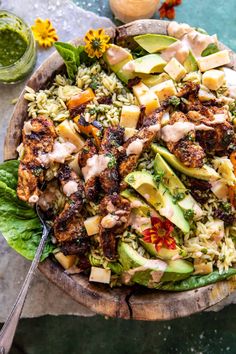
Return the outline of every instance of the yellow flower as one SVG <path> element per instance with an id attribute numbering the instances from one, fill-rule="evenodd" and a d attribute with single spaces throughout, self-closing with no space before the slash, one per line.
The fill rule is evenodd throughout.
<path id="1" fill-rule="evenodd" d="M 32 31 L 35 39 L 39 44 L 40 46 L 45 47 L 43 48 L 51 47 L 54 42 L 58 40 L 58 37 L 55 29 L 52 25 L 49 19 L 43 20 L 39 18 L 38 17 L 35 21 L 33 26 L 31 26 Z"/>
<path id="2" fill-rule="evenodd" d="M 109 47 L 108 41 L 109 43 L 110 38 L 107 34 L 106 36 L 104 29 L 92 30 L 91 28 L 86 34 L 84 38 L 85 44 L 85 50 L 90 58 L 100 58 L 103 54 Z"/>

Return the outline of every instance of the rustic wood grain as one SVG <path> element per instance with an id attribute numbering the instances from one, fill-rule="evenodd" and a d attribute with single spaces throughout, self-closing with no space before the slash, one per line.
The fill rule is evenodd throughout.
<path id="1" fill-rule="evenodd" d="M 39 265 L 39 269 L 45 276 L 79 303 L 86 306 L 97 313 L 111 317 L 115 317 L 127 319 L 130 318 L 140 320 L 166 320 L 186 316 L 203 310 L 217 303 L 225 298 L 233 292 L 236 288 L 236 283 L 235 278 L 194 290 L 178 293 L 170 293 L 136 287 L 132 288 L 126 287 L 111 289 L 107 286 L 94 283 L 89 283 L 87 277 L 83 275 L 76 275 L 70 276 L 66 275 L 61 266 L 51 259 L 48 259 Z M 139 20 L 117 28 L 115 32 L 114 28 L 107 29 L 107 33 L 119 43 L 125 43 L 132 46 L 132 36 L 147 33 L 156 33 L 167 34 L 168 21 L 150 20 Z M 4 149 L 4 156 L 5 160 L 17 158 L 16 149 L 21 140 L 21 131 L 23 126 L 23 122 L 27 119 L 27 102 L 23 99 L 24 92 L 22 92 L 14 111 L 8 129 Z M 63 70 L 63 62 L 58 54 L 54 53 L 46 60 L 32 76 L 26 85 L 36 90 L 38 90 L 48 85 L 56 74 Z M 232 61 L 229 66 L 236 70 L 236 55 L 230 50 Z M 76 39 L 72 43 L 81 44 L 81 39 Z M 221 44 L 222 49 L 227 47 Z"/>

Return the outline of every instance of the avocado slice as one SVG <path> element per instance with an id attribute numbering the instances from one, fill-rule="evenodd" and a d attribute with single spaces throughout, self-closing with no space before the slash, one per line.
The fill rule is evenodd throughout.
<path id="1" fill-rule="evenodd" d="M 190 226 L 188 222 L 184 217 L 183 213 L 181 209 L 178 205 L 174 203 L 171 195 L 165 186 L 161 182 L 157 185 L 152 176 L 149 172 L 143 171 L 134 171 L 126 176 L 125 181 L 127 183 L 146 199 L 148 203 L 152 205 L 161 215 L 167 218 L 174 224 L 178 227 L 185 233 L 189 232 Z"/>
<path id="2" fill-rule="evenodd" d="M 192 209 L 194 212 L 195 219 L 199 219 L 203 214 L 203 212 L 199 205 L 194 199 L 188 192 L 187 188 L 185 186 L 171 168 L 162 157 L 158 152 L 157 154 L 154 161 L 154 169 L 156 173 L 158 173 L 162 172 L 163 174 L 162 181 L 164 185 L 168 187 L 169 190 L 172 195 L 173 196 L 177 197 L 177 195 L 183 194 L 183 198 L 181 200 L 177 200 L 177 203 L 182 209 L 187 210 Z"/>
<path id="3" fill-rule="evenodd" d="M 219 174 L 212 168 L 206 164 L 202 166 L 204 167 L 198 168 L 189 168 L 185 166 L 171 153 L 165 148 L 156 144 L 152 144 L 152 148 L 154 152 L 159 153 L 166 161 L 170 163 L 170 165 L 180 172 L 192 177 L 199 179 L 210 181 L 214 181 L 220 178 Z"/>
<path id="4" fill-rule="evenodd" d="M 163 70 L 164 66 L 165 68 L 166 62 L 160 55 L 156 54 L 149 54 L 142 57 L 138 58 L 134 60 L 134 71 L 137 73 L 142 73 L 147 74 L 159 72 L 163 72 Z"/>
<path id="5" fill-rule="evenodd" d="M 170 80 L 170 76 L 166 73 L 163 72 L 163 73 L 157 75 L 141 74 L 138 75 L 142 80 L 143 83 L 149 87 L 151 87 L 168 80 Z"/>
<path id="6" fill-rule="evenodd" d="M 138 211 L 140 216 L 149 217 L 150 217 L 151 213 L 151 211 L 153 211 L 155 212 L 150 206 L 143 201 L 141 197 L 137 196 L 134 192 L 128 189 L 126 189 L 120 193 L 121 195 L 122 196 L 127 199 L 132 203 L 132 202 L 134 203 L 136 202 L 138 206 L 137 207 Z M 135 207 L 132 208 L 136 209 Z"/>
<path id="7" fill-rule="evenodd" d="M 124 271 L 121 278 L 125 284 L 129 284 L 136 283 L 152 288 L 158 287 L 158 283 L 166 281 L 175 281 L 179 280 L 184 279 L 190 276 L 193 271 L 193 265 L 189 262 L 184 260 L 180 260 L 170 261 L 165 262 L 159 259 L 148 259 L 143 257 L 128 244 L 124 242 L 120 242 L 118 246 L 119 261 L 123 267 Z"/>
<path id="8" fill-rule="evenodd" d="M 133 59 L 133 57 L 131 53 L 127 50 L 119 46 L 114 44 L 110 44 L 109 48 L 106 51 L 103 56 L 104 61 L 106 62 L 113 72 L 117 73 L 124 65 Z"/>
<path id="9" fill-rule="evenodd" d="M 134 71 L 134 69 L 133 60 L 126 62 L 116 73 L 117 76 L 122 82 L 127 83 L 128 83 L 129 80 L 134 78 L 134 77 L 138 76 Z"/>
<path id="10" fill-rule="evenodd" d="M 198 70 L 198 66 L 197 61 L 192 52 L 190 50 L 189 53 L 186 59 L 183 64 L 184 67 L 188 73 L 191 72 L 197 71 Z"/>
<path id="11" fill-rule="evenodd" d="M 158 252 L 156 249 L 154 244 L 145 242 L 144 240 L 140 238 L 139 240 L 142 245 L 151 256 L 157 257 L 164 260 L 171 260 L 172 258 L 173 257 L 179 255 L 179 251 L 180 251 L 179 247 L 177 245 L 176 249 L 168 249 L 164 247 L 162 247 Z"/>
<path id="12" fill-rule="evenodd" d="M 177 41 L 177 39 L 173 37 L 168 36 L 159 34 L 142 34 L 144 35 L 135 36 L 134 39 L 140 46 L 148 52 L 150 53 L 154 53 L 163 50 L 167 48 L 172 44 Z"/>

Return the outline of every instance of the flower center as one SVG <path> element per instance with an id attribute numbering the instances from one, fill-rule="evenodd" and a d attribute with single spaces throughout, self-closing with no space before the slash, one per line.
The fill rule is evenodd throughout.
<path id="1" fill-rule="evenodd" d="M 92 46 L 94 50 L 99 50 L 101 46 L 101 42 L 99 38 L 96 38 L 92 40 Z"/>

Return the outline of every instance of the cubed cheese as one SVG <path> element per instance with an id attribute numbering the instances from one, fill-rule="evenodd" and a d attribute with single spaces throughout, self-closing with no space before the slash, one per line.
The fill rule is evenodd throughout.
<path id="1" fill-rule="evenodd" d="M 91 269 L 90 278 L 89 276 L 89 281 L 102 283 L 107 284 L 111 283 L 110 282 L 111 274 L 111 270 L 109 269 L 105 269 L 97 267 L 92 266 Z"/>
<path id="2" fill-rule="evenodd" d="M 152 113 L 155 110 L 160 107 L 160 104 L 158 98 L 155 94 L 155 93 L 150 90 L 146 85 L 141 82 L 140 83 L 134 86 L 133 87 L 133 92 L 138 101 L 140 105 L 141 106 L 145 106 L 146 109 L 145 112 L 147 115 Z"/>
<path id="3" fill-rule="evenodd" d="M 168 80 L 168 81 L 163 82 L 152 87 L 151 88 L 150 90 L 156 94 L 160 102 L 161 101 L 162 101 L 168 98 L 168 97 L 176 95 L 177 93 L 175 86 L 172 80 Z"/>
<path id="4" fill-rule="evenodd" d="M 225 65 L 230 63 L 230 59 L 229 52 L 228 50 L 223 50 L 207 56 L 206 57 L 202 57 L 198 59 L 198 64 L 201 72 L 205 72 L 205 71 Z"/>
<path id="5" fill-rule="evenodd" d="M 129 105 L 131 106 L 123 106 L 121 111 L 120 122 L 120 126 L 130 128 L 136 128 L 139 119 L 140 113 L 140 109 L 138 106 L 134 105 Z"/>
<path id="6" fill-rule="evenodd" d="M 138 132 L 138 130 L 133 128 L 125 128 L 124 136 L 124 140 L 126 141 Z"/>
<path id="7" fill-rule="evenodd" d="M 180 64 L 176 58 L 172 58 L 164 68 L 164 70 L 173 80 L 178 81 L 182 79 L 186 74 L 187 72 L 183 66 L 184 65 Z"/>
<path id="8" fill-rule="evenodd" d="M 214 69 L 213 69 L 206 71 L 202 76 L 202 81 L 203 85 L 204 85 L 211 90 L 217 91 L 223 84 L 225 79 L 225 75 L 223 71 Z"/>
<path id="9" fill-rule="evenodd" d="M 57 126 L 56 130 L 58 135 L 64 139 L 65 141 L 69 141 L 71 143 L 76 146 L 78 152 L 83 146 L 84 144 L 85 143 L 83 138 L 77 133 L 73 127 L 73 123 L 72 121 L 70 122 L 67 120 L 65 120 Z"/>
<path id="10" fill-rule="evenodd" d="M 76 263 L 77 257 L 76 255 L 67 255 L 67 256 L 62 253 L 63 252 L 59 252 L 54 255 L 57 261 L 61 264 L 64 269 L 67 269 L 71 267 Z"/>
<path id="11" fill-rule="evenodd" d="M 87 232 L 88 236 L 92 236 L 93 235 L 98 234 L 99 230 L 100 220 L 101 222 L 101 216 L 97 215 L 90 217 L 85 220 L 84 223 L 85 228 Z"/>

